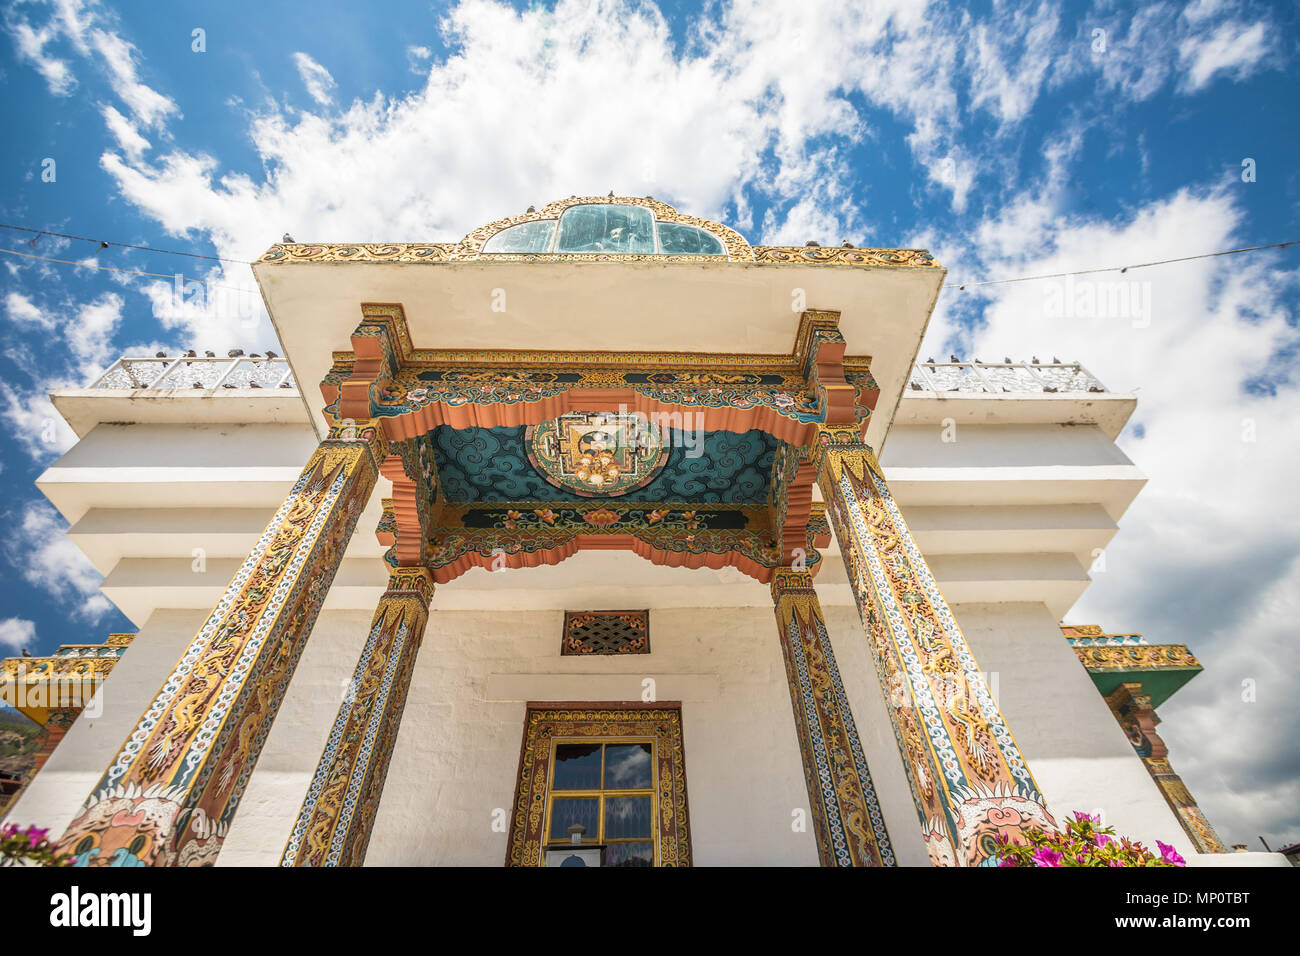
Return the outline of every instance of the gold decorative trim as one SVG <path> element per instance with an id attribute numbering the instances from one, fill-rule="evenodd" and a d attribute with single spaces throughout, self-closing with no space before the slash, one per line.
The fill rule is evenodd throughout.
<path id="1" fill-rule="evenodd" d="M 754 248 L 754 261 L 761 264 L 836 265 L 925 268 L 942 268 L 927 249 L 905 249 L 807 246 L 801 247 L 771 247 L 759 246 Z"/>
<path id="2" fill-rule="evenodd" d="M 255 262 L 281 264 L 301 262 L 446 263 L 454 258 L 456 243 L 408 244 L 404 243 L 364 244 L 328 244 L 278 243 L 273 245 Z"/>
<path id="3" fill-rule="evenodd" d="M 444 264 L 460 261 L 496 262 L 649 261 L 739 262 L 766 265 L 820 265 L 867 267 L 943 269 L 927 250 L 915 249 L 824 247 L 750 247 L 753 254 L 740 257 L 648 254 L 636 255 L 567 253 L 535 254 L 487 254 L 459 255 L 456 243 L 394 244 L 277 244 L 272 245 L 254 264 L 285 264 L 317 262 Z"/>
<path id="4" fill-rule="evenodd" d="M 769 265 L 832 265 L 836 266 L 943 269 L 927 249 L 914 249 L 801 246 L 752 246 L 739 232 L 722 223 L 678 212 L 674 207 L 650 197 L 576 196 L 547 204 L 539 210 L 495 220 L 473 230 L 457 243 L 274 243 L 255 264 L 281 264 L 325 262 L 444 264 L 461 261 L 494 262 L 587 262 L 610 261 L 645 262 L 733 262 Z M 650 209 L 659 221 L 695 226 L 719 238 L 727 252 L 726 257 L 684 254 L 546 253 L 480 253 L 483 244 L 499 231 L 523 223 L 556 219 L 571 206 L 596 204 L 638 205 Z"/>
<path id="5" fill-rule="evenodd" d="M 1199 670 L 1203 667 L 1186 645 L 1113 645 L 1074 647 L 1075 652 L 1079 659 L 1090 672 L 1125 670 L 1176 669 L 1194 668 Z"/>
<path id="6" fill-rule="evenodd" d="M 614 369 L 630 368 L 640 370 L 706 369 L 715 374 L 722 375 L 741 370 L 757 373 L 787 374 L 801 372 L 807 356 L 806 336 L 803 332 L 805 321 L 802 314 L 790 353 L 728 353 L 724 355 L 679 351 L 608 351 L 415 348 L 410 337 L 409 328 L 402 303 L 362 303 L 363 323 L 384 320 L 391 322 L 401 367 L 476 367 L 498 368 L 506 366 L 516 369 L 540 368 L 565 370 L 591 368 Z M 869 375 L 873 356 L 869 355 L 844 355 L 842 361 L 845 376 L 858 378 Z M 354 350 L 334 350 L 331 357 L 338 373 L 350 372 L 358 359 Z M 810 311 L 804 315 L 838 318 L 838 312 Z"/>

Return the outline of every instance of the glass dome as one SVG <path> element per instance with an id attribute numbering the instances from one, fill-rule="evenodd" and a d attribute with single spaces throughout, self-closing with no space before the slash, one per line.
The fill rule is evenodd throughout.
<path id="1" fill-rule="evenodd" d="M 565 210 L 558 219 L 528 222 L 509 227 L 491 236 L 481 247 L 481 253 L 530 254 L 592 254 L 645 255 L 649 254 L 722 256 L 726 254 L 723 244 L 716 236 L 698 227 L 677 223 L 657 222 L 650 208 L 635 205 L 610 203 L 574 205 Z"/>

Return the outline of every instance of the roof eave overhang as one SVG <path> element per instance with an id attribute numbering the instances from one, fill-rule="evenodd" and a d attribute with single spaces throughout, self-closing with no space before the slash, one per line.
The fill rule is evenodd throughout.
<path id="1" fill-rule="evenodd" d="M 274 327 L 318 432 L 323 432 L 324 418 L 315 387 L 331 367 L 333 351 L 350 348 L 350 335 L 360 322 L 362 302 L 402 303 L 415 348 L 557 350 L 791 355 L 801 310 L 838 310 L 849 356 L 870 356 L 881 394 L 866 440 L 879 449 L 900 401 L 946 271 L 938 267 L 696 261 L 555 262 L 477 261 L 430 263 L 358 262 L 260 262 L 253 267 Z"/>

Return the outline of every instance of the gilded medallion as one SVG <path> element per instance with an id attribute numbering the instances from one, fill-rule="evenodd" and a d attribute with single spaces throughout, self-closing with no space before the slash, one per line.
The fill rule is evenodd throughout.
<path id="1" fill-rule="evenodd" d="M 658 428 L 641 415 L 607 412 L 571 412 L 526 430 L 525 443 L 530 463 L 549 483 L 583 497 L 615 497 L 645 486 L 662 470 L 668 455 Z"/>

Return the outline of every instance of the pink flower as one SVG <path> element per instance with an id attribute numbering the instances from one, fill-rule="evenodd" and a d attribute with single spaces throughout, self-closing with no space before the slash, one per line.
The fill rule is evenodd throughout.
<path id="1" fill-rule="evenodd" d="M 1094 837 L 1094 842 L 1096 846 L 1101 847 L 1106 845 L 1111 842 L 1112 838 L 1105 834 L 1098 833 Z"/>
<path id="2" fill-rule="evenodd" d="M 1157 839 L 1157 844 L 1161 852 L 1162 858 L 1167 862 L 1178 867 L 1184 867 L 1187 863 L 1176 850 L 1173 846 L 1165 844 Z"/>
<path id="3" fill-rule="evenodd" d="M 1015 867 L 1017 863 L 1015 858 L 1009 856 L 1004 858 L 998 863 L 998 867 Z"/>
<path id="4" fill-rule="evenodd" d="M 1077 821 L 1082 822 L 1100 823 L 1100 817 L 1095 817 L 1083 812 L 1076 811 L 1074 816 Z"/>
<path id="5" fill-rule="evenodd" d="M 48 829 L 39 829 L 33 826 L 28 828 L 27 835 L 30 847 L 34 848 L 43 841 L 48 833 Z"/>
<path id="6" fill-rule="evenodd" d="M 1040 847 L 1034 854 L 1032 858 L 1037 867 L 1059 867 L 1062 858 L 1062 854 L 1051 850 L 1045 847 Z"/>

